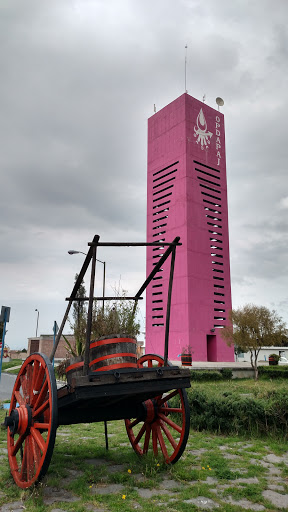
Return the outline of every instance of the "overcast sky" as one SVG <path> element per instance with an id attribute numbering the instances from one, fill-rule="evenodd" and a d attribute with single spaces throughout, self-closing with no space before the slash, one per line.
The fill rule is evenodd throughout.
<path id="1" fill-rule="evenodd" d="M 187 86 L 189 94 L 201 100 L 205 93 L 208 106 L 216 107 L 215 98 L 220 95 L 226 103 L 221 110 L 225 114 L 232 291 L 233 307 L 250 302 L 274 308 L 288 322 L 288 247 L 287 224 L 288 199 L 287 178 L 288 146 L 287 138 L 288 94 L 288 0 L 68 0 L 0 0 L 0 153 L 1 195 L 0 305 L 12 306 L 6 341 L 11 348 L 27 347 L 27 338 L 36 334 L 36 307 L 40 312 L 38 334 L 51 333 L 54 320 L 60 325 L 67 304 L 64 299 L 70 294 L 76 272 L 80 269 L 84 255 L 67 255 L 69 248 L 87 252 L 87 244 L 97 232 L 103 241 L 146 241 L 147 118 L 153 114 L 153 104 L 159 110 L 184 92 L 184 70 L 185 48 L 187 43 Z M 121 285 L 133 295 L 145 279 L 145 253 L 143 249 L 99 250 L 98 258 L 107 262 L 107 293 L 121 280 Z M 98 269 L 99 295 L 102 281 L 102 264 Z M 140 313 L 143 329 L 145 312 Z"/>

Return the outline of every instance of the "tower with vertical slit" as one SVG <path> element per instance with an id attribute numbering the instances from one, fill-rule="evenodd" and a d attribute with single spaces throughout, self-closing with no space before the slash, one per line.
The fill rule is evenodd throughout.
<path id="1" fill-rule="evenodd" d="M 170 242 L 179 234 L 182 246 L 177 248 L 171 309 L 169 348 L 169 358 L 173 361 L 180 360 L 180 355 L 185 347 L 191 346 L 193 361 L 234 361 L 234 349 L 226 345 L 221 336 L 221 328 L 228 323 L 228 314 L 231 309 L 231 298 L 227 198 L 224 118 L 223 114 L 185 93 L 148 119 L 148 168 L 147 191 L 147 241 Z M 169 272 L 169 259 L 157 274 L 148 288 L 146 298 L 146 353 L 156 353 L 163 355 Z M 163 253 L 162 247 L 147 247 L 147 275 Z"/>

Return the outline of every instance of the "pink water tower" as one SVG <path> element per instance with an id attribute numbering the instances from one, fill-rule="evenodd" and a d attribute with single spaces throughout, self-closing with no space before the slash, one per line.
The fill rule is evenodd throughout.
<path id="1" fill-rule="evenodd" d="M 234 347 L 228 347 L 221 337 L 221 328 L 228 323 L 228 315 L 231 305 L 227 196 L 224 118 L 223 114 L 185 93 L 148 119 L 148 171 L 147 194 L 147 242 L 171 242 L 177 236 L 181 237 L 182 246 L 177 248 L 171 307 L 169 350 L 169 360 L 181 362 L 179 356 L 185 347 L 191 346 L 193 361 L 234 361 Z M 165 319 L 170 265 L 168 260 L 161 270 L 157 273 L 147 290 L 146 303 L 146 353 L 164 354 Z M 147 247 L 147 274 L 149 274 L 164 251 L 159 247 Z"/>

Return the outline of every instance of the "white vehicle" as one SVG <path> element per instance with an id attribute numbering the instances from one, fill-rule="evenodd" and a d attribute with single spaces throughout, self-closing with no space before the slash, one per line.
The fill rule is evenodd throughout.
<path id="1" fill-rule="evenodd" d="M 280 356 L 278 363 L 280 365 L 288 365 L 288 359 L 286 357 L 282 356 Z"/>

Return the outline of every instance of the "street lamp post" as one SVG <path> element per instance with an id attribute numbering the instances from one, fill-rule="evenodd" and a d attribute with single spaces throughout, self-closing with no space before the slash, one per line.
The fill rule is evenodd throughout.
<path id="1" fill-rule="evenodd" d="M 37 310 L 37 314 L 36 329 L 36 339 L 37 337 L 38 329 L 39 315 L 39 310 L 37 309 L 35 309 L 35 313 Z"/>
<path id="2" fill-rule="evenodd" d="M 96 262 L 97 261 L 103 264 L 103 307 L 103 313 L 104 311 L 104 307 L 105 303 L 104 299 L 105 295 L 105 290 L 106 272 L 106 262 L 104 261 L 102 261 L 96 258 Z M 69 249 L 68 254 L 72 255 L 81 253 L 85 255 L 86 256 L 88 255 L 82 251 L 70 250 Z"/>

